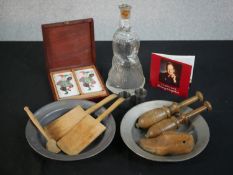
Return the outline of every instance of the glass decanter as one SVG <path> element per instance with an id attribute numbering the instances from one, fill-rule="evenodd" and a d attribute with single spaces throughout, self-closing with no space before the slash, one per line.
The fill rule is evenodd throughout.
<path id="1" fill-rule="evenodd" d="M 119 27 L 116 31 L 113 36 L 113 40 L 112 44 L 113 50 L 112 66 L 109 72 L 108 77 L 106 84 L 107 88 L 112 92 L 117 94 L 122 91 L 126 91 L 132 94 L 134 94 L 135 89 L 142 88 L 145 83 L 145 79 L 143 73 L 142 67 L 137 54 L 140 46 L 140 42 L 138 37 L 136 33 L 132 31 L 130 24 L 130 18 L 131 6 L 126 4 L 119 5 L 120 11 L 120 23 Z"/>

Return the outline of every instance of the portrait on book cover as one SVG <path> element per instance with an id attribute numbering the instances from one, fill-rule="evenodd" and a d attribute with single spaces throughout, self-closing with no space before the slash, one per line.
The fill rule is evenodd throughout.
<path id="1" fill-rule="evenodd" d="M 175 87 L 179 87 L 180 83 L 180 77 L 182 65 L 180 64 L 169 60 L 161 59 L 160 66 L 159 81 L 168 85 L 174 86 Z"/>

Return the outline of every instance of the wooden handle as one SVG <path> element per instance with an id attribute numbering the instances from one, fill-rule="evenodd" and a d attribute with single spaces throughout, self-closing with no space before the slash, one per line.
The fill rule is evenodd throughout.
<path id="1" fill-rule="evenodd" d="M 24 109 L 27 114 L 32 122 L 40 132 L 46 139 L 48 141 L 50 138 L 49 137 L 44 130 L 39 122 L 34 115 L 26 105 L 24 108 Z"/>
<path id="2" fill-rule="evenodd" d="M 199 100 L 202 101 L 203 101 L 203 94 L 199 91 L 197 91 L 195 96 L 189 98 L 179 103 L 178 106 L 180 108 L 187 106 Z"/>
<path id="3" fill-rule="evenodd" d="M 195 116 L 200 113 L 206 110 L 211 111 L 212 109 L 212 107 L 210 103 L 211 102 L 205 101 L 203 106 L 200 107 L 190 112 L 185 114 L 182 116 L 181 117 L 179 120 L 180 123 L 183 123 L 187 121 L 192 117 Z"/>
<path id="4" fill-rule="evenodd" d="M 120 98 L 114 102 L 111 106 L 100 115 L 97 119 L 99 122 L 101 121 L 107 116 L 116 108 L 122 103 L 125 99 L 121 97 L 122 98 Z"/>
<path id="5" fill-rule="evenodd" d="M 117 95 L 116 94 L 112 94 L 102 100 L 96 104 L 87 109 L 86 112 L 88 114 L 90 114 L 96 110 L 104 105 L 117 97 Z"/>

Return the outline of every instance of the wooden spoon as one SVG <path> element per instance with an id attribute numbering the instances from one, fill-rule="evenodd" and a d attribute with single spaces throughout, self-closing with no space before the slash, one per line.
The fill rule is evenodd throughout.
<path id="1" fill-rule="evenodd" d="M 27 114 L 32 122 L 39 131 L 44 137 L 47 141 L 46 146 L 47 150 L 51 151 L 49 152 L 57 153 L 61 151 L 59 147 L 58 147 L 56 142 L 55 140 L 50 138 L 44 130 L 39 122 L 34 115 L 26 105 L 24 108 L 24 109 Z"/>

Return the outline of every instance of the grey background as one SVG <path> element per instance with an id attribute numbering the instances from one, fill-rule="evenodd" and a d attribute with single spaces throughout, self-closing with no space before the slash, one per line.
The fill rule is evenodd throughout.
<path id="1" fill-rule="evenodd" d="M 5 41 L 42 41 L 41 30 L 41 24 L 72 20 L 93 17 L 95 24 L 95 36 L 96 40 L 112 40 L 112 36 L 118 25 L 119 15 L 118 5 L 123 2 L 127 2 L 133 6 L 132 17 L 132 24 L 133 28 L 138 34 L 141 40 L 233 40 L 233 0 L 153 0 L 129 0 L 125 1 L 121 0 L 0 0 L 0 40 Z"/>

